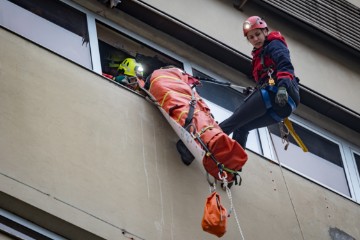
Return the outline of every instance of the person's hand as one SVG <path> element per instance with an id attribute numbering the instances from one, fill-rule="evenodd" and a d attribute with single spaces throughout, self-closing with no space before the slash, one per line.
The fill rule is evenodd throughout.
<path id="1" fill-rule="evenodd" d="M 127 76 L 121 75 L 117 76 L 114 78 L 115 81 L 121 84 L 126 85 L 128 84 L 128 81 L 126 77 Z"/>
<path id="2" fill-rule="evenodd" d="M 284 107 L 288 101 L 288 95 L 287 91 L 285 87 L 279 87 L 277 93 L 276 92 L 275 103 L 277 104 L 281 107 Z"/>

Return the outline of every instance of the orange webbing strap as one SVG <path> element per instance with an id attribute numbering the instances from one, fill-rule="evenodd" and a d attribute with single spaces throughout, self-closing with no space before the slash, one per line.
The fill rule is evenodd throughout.
<path id="1" fill-rule="evenodd" d="M 170 79 L 178 81 L 183 81 L 180 79 L 172 76 L 166 75 L 162 75 L 158 76 L 154 79 L 152 80 L 150 84 L 149 90 L 149 92 L 153 84 L 154 83 L 160 79 L 163 78 Z"/>
<path id="2" fill-rule="evenodd" d="M 198 132 L 196 133 L 200 136 L 208 130 L 210 130 L 214 128 L 214 126 L 212 125 L 208 125 L 210 126 L 207 126 L 203 128 L 202 128 L 200 132 Z"/>
<path id="3" fill-rule="evenodd" d="M 181 118 L 182 118 L 183 114 L 186 114 L 190 111 L 185 111 L 187 110 L 183 111 L 179 114 L 179 115 L 178 119 L 175 121 L 180 122 Z M 200 110 L 197 110 L 193 113 L 196 114 L 198 112 L 200 112 Z"/>
<path id="4" fill-rule="evenodd" d="M 288 130 L 291 135 L 299 146 L 304 152 L 308 152 L 308 148 L 305 145 L 301 139 L 297 134 L 295 131 L 291 122 L 288 118 L 286 118 L 283 120 L 284 124 Z"/>

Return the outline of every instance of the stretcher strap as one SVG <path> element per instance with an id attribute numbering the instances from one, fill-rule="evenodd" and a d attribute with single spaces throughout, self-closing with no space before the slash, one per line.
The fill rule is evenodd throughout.
<path id="1" fill-rule="evenodd" d="M 184 127 L 188 126 L 192 121 L 195 109 L 195 107 L 197 103 L 196 97 L 195 96 L 193 90 L 191 90 L 191 101 L 189 103 L 189 109 L 187 117 L 185 120 L 185 122 Z"/>
<path id="2" fill-rule="evenodd" d="M 184 96 L 185 97 L 191 99 L 191 95 L 186 94 L 174 91 L 175 90 L 170 90 L 164 94 L 161 104 L 161 106 L 163 106 L 167 97 L 168 97 L 170 93 L 172 93 Z"/>
<path id="3" fill-rule="evenodd" d="M 178 119 L 175 121 L 180 122 L 181 119 L 184 114 L 188 113 L 188 111 L 182 111 L 179 115 Z M 201 110 L 197 110 L 193 113 L 195 114 Z"/>
<path id="4" fill-rule="evenodd" d="M 210 130 L 215 127 L 212 125 L 208 125 L 210 126 L 205 126 L 207 127 L 202 128 L 200 132 L 198 132 L 196 133 L 200 136 L 208 130 Z"/>
<path id="5" fill-rule="evenodd" d="M 221 162 L 217 161 L 217 160 L 213 154 L 210 151 L 204 142 L 203 142 L 198 133 L 193 134 L 192 132 L 191 134 L 193 137 L 195 139 L 201 144 L 203 148 L 206 152 L 206 156 L 213 160 L 214 162 L 217 166 L 219 170 L 219 174 L 222 174 L 223 171 L 225 171 L 234 175 L 235 181 L 235 185 L 240 185 L 241 181 L 241 176 L 240 179 L 240 183 L 238 183 L 237 178 L 237 176 L 240 176 L 239 171 L 233 170 L 226 167 Z"/>
<path id="6" fill-rule="evenodd" d="M 154 83 L 158 80 L 162 78 L 170 79 L 178 81 L 182 81 L 182 80 L 176 77 L 165 75 L 162 75 L 158 76 L 152 80 L 150 84 L 149 90 L 149 92 L 151 88 Z"/>

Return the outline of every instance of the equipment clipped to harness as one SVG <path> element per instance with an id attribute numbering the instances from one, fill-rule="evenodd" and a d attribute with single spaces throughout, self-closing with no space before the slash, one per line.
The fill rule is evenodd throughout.
<path id="1" fill-rule="evenodd" d="M 289 131 L 286 127 L 283 121 L 282 121 L 278 123 L 279 125 L 280 135 L 283 143 L 285 144 L 284 149 L 284 150 L 288 150 L 287 149 L 289 145 L 289 141 L 288 137 L 289 135 Z"/>
<path id="2" fill-rule="evenodd" d="M 294 139 L 298 145 L 304 152 L 308 152 L 308 149 L 301 139 L 295 131 L 295 130 L 292 125 L 291 121 L 287 118 L 286 117 L 283 121 L 283 123 L 286 127 L 288 131 Z"/>
<path id="3" fill-rule="evenodd" d="M 260 90 L 263 97 L 264 103 L 270 115 L 274 120 L 278 122 L 282 121 L 282 119 L 273 109 L 273 107 L 270 98 L 269 91 L 275 93 L 279 90 L 278 89 L 277 86 L 272 86 L 268 85 L 264 88 L 260 88 L 262 89 Z M 288 102 L 287 102 L 290 107 L 292 112 L 296 109 L 296 105 L 293 99 L 289 96 L 288 98 Z"/>
<path id="4" fill-rule="evenodd" d="M 289 139 L 289 135 L 291 135 L 298 145 L 304 152 L 308 152 L 308 150 L 307 148 L 301 139 L 295 131 L 295 130 L 292 125 L 291 121 L 287 118 L 286 118 L 280 122 L 279 121 L 279 125 L 280 135 L 283 143 L 285 143 L 284 150 L 287 150 L 288 147 L 290 142 Z"/>
<path id="5" fill-rule="evenodd" d="M 268 85 L 270 86 L 274 86 L 275 85 L 275 81 L 272 77 L 273 70 L 272 69 L 268 69 L 268 77 L 269 77 L 268 81 Z"/>
<path id="6" fill-rule="evenodd" d="M 221 205 L 221 198 L 219 194 L 215 191 L 213 191 L 207 198 L 205 203 L 204 212 L 201 224 L 203 230 L 218 237 L 222 237 L 225 234 L 227 225 L 227 211 L 225 207 Z"/>

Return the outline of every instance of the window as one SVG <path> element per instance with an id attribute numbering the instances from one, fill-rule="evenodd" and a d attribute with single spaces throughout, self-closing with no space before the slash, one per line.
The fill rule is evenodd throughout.
<path id="1" fill-rule="evenodd" d="M 228 117 L 229 117 L 239 104 L 246 96 L 239 91 L 238 91 L 226 85 L 227 82 L 220 78 L 215 79 L 203 73 L 196 69 L 192 69 L 193 73 L 193 76 L 207 79 L 216 81 L 220 83 L 202 80 L 202 86 L 195 88 L 202 98 L 203 97 L 210 108 L 214 116 L 216 121 L 220 123 Z M 247 142 L 247 148 L 259 154 L 263 154 L 260 142 L 258 130 L 254 130 L 250 131 Z M 220 84 L 225 82 L 225 85 Z M 232 136 L 230 133 L 230 137 Z"/>
<path id="2" fill-rule="evenodd" d="M 353 187 L 354 191 L 354 195 L 358 202 L 360 202 L 360 152 L 353 152 L 350 147 L 350 151 L 353 157 L 354 161 L 354 168 L 353 172 L 351 168 L 350 167 L 350 171 L 352 178 L 351 180 L 354 186 Z M 349 164 L 350 166 L 352 165 L 350 164 Z"/>
<path id="3" fill-rule="evenodd" d="M 209 79 L 210 81 L 201 80 L 202 86 L 198 87 L 197 86 L 197 90 L 201 96 L 210 101 L 232 112 L 235 110 L 238 105 L 246 96 L 241 93 L 225 85 L 221 85 L 221 83 L 227 83 L 221 79 L 215 79 L 195 69 L 191 69 L 193 70 L 193 76 L 201 78 Z M 220 81 L 220 84 L 215 83 Z M 212 79 L 215 82 L 211 82 Z"/>
<path id="4" fill-rule="evenodd" d="M 34 239 L 41 239 L 45 240 L 49 239 L 60 240 L 66 240 L 63 237 L 55 233 L 45 229 L 29 221 L 9 212 L 5 210 L 0 208 L 0 239 L 2 239 L 2 233 L 11 238 L 12 239 L 23 239 L 27 240 Z"/>
<path id="5" fill-rule="evenodd" d="M 217 80 L 224 83 L 225 79 L 210 73 L 207 69 L 192 65 L 188 60 L 183 59 L 167 50 L 160 47 L 148 40 L 140 37 L 106 19 L 88 12 L 88 16 L 73 5 L 76 9 L 60 1 L 36 0 L 2 0 L 0 4 L 0 24 L 4 27 L 81 65 L 91 69 L 93 64 L 97 66 L 97 71 L 110 74 L 117 74 L 117 68 L 109 69 L 110 65 L 117 66 L 126 58 L 134 58 L 143 65 L 145 78 L 154 70 L 167 65 L 172 65 L 182 68 L 186 65 L 186 70 L 194 76 Z M 300 174 L 347 197 L 360 200 L 360 152 L 358 148 L 354 148 L 358 152 L 352 152 L 345 141 L 340 140 L 324 131 L 319 132 L 316 126 L 303 125 L 304 120 L 296 120 L 294 127 L 309 149 L 310 153 L 303 153 L 290 136 L 290 145 L 287 151 L 284 150 L 278 126 L 276 125 L 251 131 L 248 138 L 247 148 L 268 158 L 274 159 L 278 158 L 282 165 Z M 245 96 L 229 86 L 202 81 L 202 86 L 196 89 L 210 107 L 215 118 L 219 123 L 230 116 Z M 93 56 L 99 54 L 100 58 L 91 63 L 90 42 L 88 30 L 90 30 L 91 45 Z M 87 22 L 90 16 L 92 21 Z"/>
<path id="6" fill-rule="evenodd" d="M 298 124 L 293 122 L 293 126 L 296 132 L 308 148 L 309 152 L 305 153 L 300 147 L 298 147 L 294 139 L 289 135 L 290 144 L 286 151 L 284 148 L 282 141 L 279 128 L 276 124 L 268 127 L 277 157 L 281 164 L 296 172 L 349 197 L 351 197 L 350 191 L 348 185 L 347 178 L 343 161 L 343 157 L 341 153 L 341 146 L 336 142 L 324 136 L 317 134 Z"/>
<path id="7" fill-rule="evenodd" d="M 354 181 L 354 175 L 348 168 L 352 166 L 346 162 L 349 160 L 344 152 L 344 141 L 333 136 L 325 131 L 318 132 L 316 125 L 310 127 L 303 125 L 304 120 L 292 115 L 292 120 L 295 131 L 301 138 L 309 149 L 309 153 L 304 153 L 291 136 L 289 136 L 290 145 L 285 152 L 284 145 L 280 136 L 279 126 L 277 124 L 264 128 L 257 129 L 250 132 L 247 144 L 247 148 L 272 160 L 279 159 L 281 165 L 317 183 L 333 190 L 343 195 L 356 200 L 355 193 L 360 186 L 353 186 L 348 184 L 356 185 L 358 181 Z M 202 83 L 202 86 L 196 88 L 200 95 L 205 99 L 217 121 L 220 122 L 230 116 L 237 106 L 246 96 L 224 84 L 211 83 L 210 78 L 224 83 L 224 80 L 220 78 L 215 79 L 197 69 L 193 69 L 193 75 L 205 79 Z M 353 153 L 359 173 L 360 159 L 360 155 Z"/>
<path id="8" fill-rule="evenodd" d="M 358 175 L 360 175 L 360 155 L 355 153 L 354 152 L 355 165 L 356 163 L 357 171 Z"/>
<path id="9" fill-rule="evenodd" d="M 155 70 L 168 65 L 173 65 L 181 68 L 183 67 L 182 63 L 128 36 L 102 23 L 97 21 L 96 25 L 97 31 L 99 48 L 102 72 L 108 74 L 113 75 L 117 74 L 117 68 L 121 62 L 127 58 L 134 58 L 137 62 L 142 64 L 144 71 L 144 79 Z"/>
<path id="10" fill-rule="evenodd" d="M 37 0 L 38 1 L 30 0 L 27 1 L 15 0 L 9 1 L 0 1 L 0 10 L 2 17 L 0 20 L 0 24 L 12 31 L 71 60 L 90 69 L 92 68 L 90 50 L 89 45 L 87 23 L 85 14 L 78 11 L 61 2 L 57 1 Z"/>

